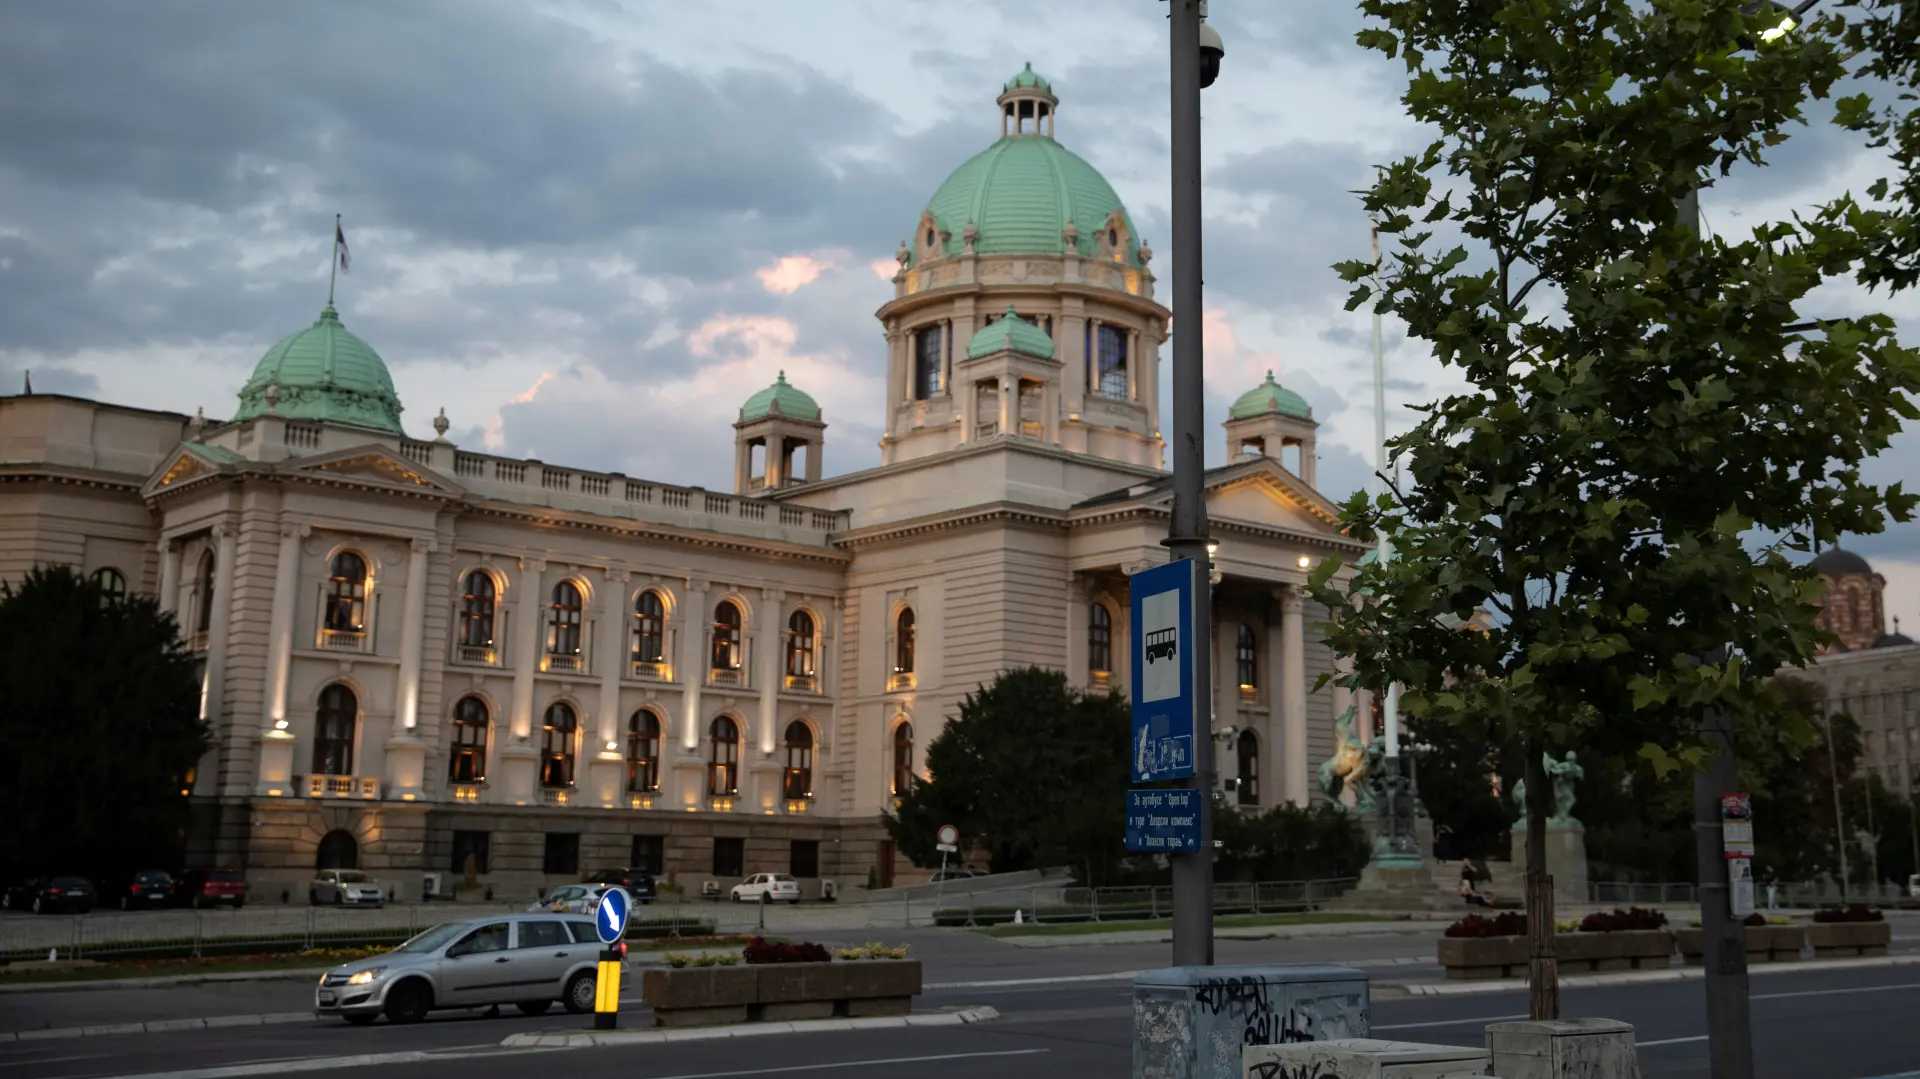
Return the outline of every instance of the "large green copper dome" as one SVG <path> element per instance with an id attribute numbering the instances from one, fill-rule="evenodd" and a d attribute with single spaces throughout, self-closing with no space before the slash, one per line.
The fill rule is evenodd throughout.
<path id="1" fill-rule="evenodd" d="M 1119 210 L 1126 225 L 1126 264 L 1140 268 L 1139 237 L 1120 199 L 1097 169 L 1056 141 L 1051 134 L 1028 132 L 1006 135 L 958 167 L 932 196 L 927 207 L 947 234 L 946 254 L 959 254 L 965 249 L 964 234 L 969 222 L 976 228 L 975 252 L 981 254 L 1062 254 L 1066 252 L 1065 227 L 1072 221 L 1077 233 L 1074 245 L 1081 256 L 1095 255 L 1098 236 L 1112 213 Z M 1048 82 L 1029 68 L 1007 81 L 1006 90 L 1050 93 Z M 909 256 L 910 267 L 917 253 Z"/>
<path id="2" fill-rule="evenodd" d="M 817 422 L 821 416 L 820 406 L 811 396 L 787 382 L 781 369 L 774 384 L 753 394 L 740 409 L 740 421 L 749 421 L 773 414 L 788 418 Z"/>
<path id="3" fill-rule="evenodd" d="M 386 365 L 372 348 L 342 325 L 337 311 L 329 304 L 312 325 L 283 339 L 268 350 L 241 391 L 236 421 L 251 419 L 268 412 L 267 389 L 273 384 L 279 396 L 270 411 L 283 418 L 339 423 L 403 436 L 400 418 L 402 409 Z"/>
<path id="4" fill-rule="evenodd" d="M 1300 395 L 1279 385 L 1275 379 L 1272 371 L 1268 371 L 1264 383 L 1241 396 L 1232 404 L 1229 415 L 1231 419 L 1241 419 L 1269 413 L 1276 413 L 1304 420 L 1312 420 L 1311 408 Z"/>

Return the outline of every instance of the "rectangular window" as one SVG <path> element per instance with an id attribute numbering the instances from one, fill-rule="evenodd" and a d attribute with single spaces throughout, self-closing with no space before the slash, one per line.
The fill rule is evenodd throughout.
<path id="1" fill-rule="evenodd" d="M 744 877 L 744 839 L 735 837 L 716 837 L 714 841 L 712 867 L 714 876 L 723 880 L 730 879 L 738 879 Z"/>
<path id="2" fill-rule="evenodd" d="M 1098 329 L 1098 392 L 1104 396 L 1121 399 L 1130 398 L 1128 371 L 1128 340 L 1125 328 L 1103 324 Z"/>
<path id="3" fill-rule="evenodd" d="M 914 338 L 913 395 L 916 400 L 926 400 L 938 395 L 941 390 L 942 330 L 936 325 L 918 331 Z"/>
<path id="4" fill-rule="evenodd" d="M 819 876 L 819 842 L 815 840 L 793 840 L 791 844 L 790 861 L 790 874 L 797 878 L 813 878 Z"/>
<path id="5" fill-rule="evenodd" d="M 453 835 L 450 871 L 463 877 L 466 872 L 469 856 L 474 862 L 473 870 L 476 875 L 489 873 L 490 841 L 490 832 L 456 830 Z"/>
<path id="6" fill-rule="evenodd" d="M 547 833 L 544 838 L 543 872 L 550 875 L 576 875 L 579 871 L 579 857 L 580 835 L 576 833 Z"/>
<path id="7" fill-rule="evenodd" d="M 525 919 L 518 922 L 519 930 L 516 947 L 522 949 L 568 947 L 572 942 L 566 924 L 556 920 L 544 920 Z"/>
<path id="8" fill-rule="evenodd" d="M 629 868 L 655 876 L 664 875 L 664 837 L 656 835 L 633 835 Z"/>

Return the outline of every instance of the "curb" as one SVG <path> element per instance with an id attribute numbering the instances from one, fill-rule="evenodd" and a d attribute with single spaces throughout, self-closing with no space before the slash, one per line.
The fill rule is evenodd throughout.
<path id="1" fill-rule="evenodd" d="M 713 1027 L 660 1030 L 537 1032 L 511 1035 L 499 1044 L 505 1049 L 568 1049 L 640 1045 L 772 1035 L 951 1026 L 988 1022 L 1000 1016 L 995 1008 L 982 1006 L 960 1010 L 891 1017 L 848 1018 L 752 1023 Z"/>
<path id="2" fill-rule="evenodd" d="M 1880 969 L 1920 965 L 1920 954 L 1884 957 L 1757 964 L 1748 968 L 1749 976 L 1845 970 Z M 1435 997 L 1477 995 L 1527 990 L 1527 982 L 1521 978 L 1484 981 L 1428 983 L 1376 983 L 1373 988 L 1399 991 L 1413 997 Z M 1598 987 L 1700 980 L 1704 975 L 1702 968 L 1689 966 L 1656 971 L 1633 971 L 1605 974 L 1575 975 L 1561 978 L 1559 984 L 1566 988 Z"/>
<path id="3" fill-rule="evenodd" d="M 311 1011 L 225 1016 L 42 1029 L 17 1032 L 0 1032 L 0 1044 L 114 1035 L 173 1032 L 177 1031 L 287 1024 L 317 1019 Z"/>

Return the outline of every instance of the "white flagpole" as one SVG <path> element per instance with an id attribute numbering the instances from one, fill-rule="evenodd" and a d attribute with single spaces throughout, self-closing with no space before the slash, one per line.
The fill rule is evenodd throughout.
<path id="1" fill-rule="evenodd" d="M 1384 492 L 1388 467 L 1382 315 L 1380 309 L 1380 271 L 1382 264 L 1376 215 L 1369 214 L 1374 270 L 1374 299 L 1372 325 L 1376 443 L 1376 472 L 1372 486 L 1376 493 Z M 1399 728 L 1397 712 L 1399 689 L 1397 684 L 1389 687 L 1385 695 L 1382 712 L 1387 758 L 1399 757 Z M 1391 557 L 1391 547 L 1386 533 L 1382 531 L 1378 537 L 1377 558 L 1383 566 Z"/>

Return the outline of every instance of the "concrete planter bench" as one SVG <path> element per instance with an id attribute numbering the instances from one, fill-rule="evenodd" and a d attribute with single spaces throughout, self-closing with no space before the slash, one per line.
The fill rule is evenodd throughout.
<path id="1" fill-rule="evenodd" d="M 1798 962 L 1806 940 L 1805 927 L 1797 925 L 1775 926 L 1744 926 L 1747 957 L 1748 964 L 1768 962 Z M 1700 964 L 1702 960 L 1702 929 L 1695 927 L 1676 930 L 1675 937 L 1681 954 L 1688 964 Z"/>
<path id="2" fill-rule="evenodd" d="M 860 960 L 856 961 L 651 969 L 642 972 L 642 999 L 652 1011 L 656 1027 L 706 1026 L 761 1021 L 902 1015 L 910 1013 L 913 998 L 922 991 L 922 966 L 918 960 Z"/>
<path id="3" fill-rule="evenodd" d="M 1818 958 L 1833 958 L 1883 956 L 1887 954 L 1891 938 L 1891 924 L 1885 921 L 1873 922 L 1814 922 L 1805 926 L 1806 939 Z"/>
<path id="4" fill-rule="evenodd" d="M 1555 954 L 1561 972 L 1577 973 L 1633 969 L 1660 969 L 1671 965 L 1673 934 L 1663 930 L 1558 933 L 1555 937 Z M 1520 936 L 1475 938 L 1439 938 L 1438 959 L 1450 979 L 1475 980 L 1526 976 L 1529 959 L 1527 938 Z"/>

